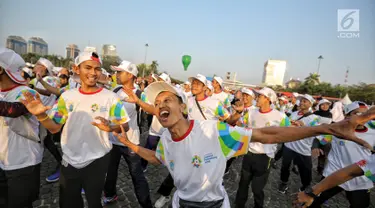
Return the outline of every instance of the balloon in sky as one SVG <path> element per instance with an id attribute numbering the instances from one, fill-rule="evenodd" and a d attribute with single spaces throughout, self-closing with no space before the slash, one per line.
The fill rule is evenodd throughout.
<path id="1" fill-rule="evenodd" d="M 184 68 L 185 72 L 186 71 L 191 62 L 191 56 L 189 55 L 185 55 L 182 57 L 182 61 Z"/>

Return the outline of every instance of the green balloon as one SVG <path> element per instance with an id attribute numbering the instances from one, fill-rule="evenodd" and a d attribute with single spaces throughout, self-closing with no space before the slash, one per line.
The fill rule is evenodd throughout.
<path id="1" fill-rule="evenodd" d="M 191 56 L 189 55 L 184 55 L 182 58 L 182 63 L 184 67 L 185 72 L 186 71 L 191 62 Z"/>

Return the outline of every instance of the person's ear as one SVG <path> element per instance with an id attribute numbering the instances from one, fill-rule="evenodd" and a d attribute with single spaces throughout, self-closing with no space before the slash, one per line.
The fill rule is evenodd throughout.
<path id="1" fill-rule="evenodd" d="M 0 69 L 0 74 L 1 76 L 4 72 L 5 74 L 5 71 L 1 66 Z"/>
<path id="2" fill-rule="evenodd" d="M 79 70 L 79 66 L 75 65 L 73 65 L 73 69 L 74 73 L 75 73 L 79 75 L 80 74 Z"/>
<path id="3" fill-rule="evenodd" d="M 182 113 L 186 113 L 185 112 L 187 105 L 185 103 L 181 103 L 183 104 L 180 104 L 180 108 Z"/>

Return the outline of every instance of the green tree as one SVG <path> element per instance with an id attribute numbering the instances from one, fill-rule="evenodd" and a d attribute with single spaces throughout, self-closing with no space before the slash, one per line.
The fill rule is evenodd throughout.
<path id="1" fill-rule="evenodd" d="M 312 85 L 318 85 L 320 82 L 320 75 L 319 75 L 316 73 L 310 73 L 310 75 L 309 76 L 305 78 L 305 84 Z"/>
<path id="2" fill-rule="evenodd" d="M 120 57 L 116 56 L 104 56 L 101 58 L 102 62 L 102 68 L 106 69 L 108 72 L 112 72 L 113 74 L 112 68 L 111 70 L 111 66 L 118 66 L 121 62 L 121 61 Z"/>

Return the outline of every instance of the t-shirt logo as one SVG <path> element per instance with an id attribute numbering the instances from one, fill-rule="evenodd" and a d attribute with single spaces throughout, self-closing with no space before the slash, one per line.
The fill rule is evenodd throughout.
<path id="1" fill-rule="evenodd" d="M 98 104 L 93 104 L 91 107 L 92 112 L 96 112 L 99 108 Z"/>
<path id="2" fill-rule="evenodd" d="M 192 159 L 192 163 L 194 167 L 199 168 L 200 167 L 202 162 L 201 158 L 197 155 L 195 155 Z"/>
<path id="3" fill-rule="evenodd" d="M 74 107 L 72 103 L 70 103 L 69 105 L 68 103 L 68 108 L 69 112 L 72 112 L 74 109 Z"/>
<path id="4" fill-rule="evenodd" d="M 171 170 L 173 171 L 174 169 L 174 161 L 172 160 L 170 160 L 169 165 Z"/>
<path id="5" fill-rule="evenodd" d="M 205 155 L 204 156 L 204 163 L 206 164 L 211 162 L 212 160 L 217 159 L 217 156 L 214 156 L 213 153 L 209 153 Z"/>

